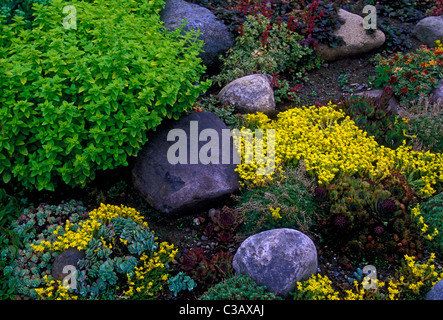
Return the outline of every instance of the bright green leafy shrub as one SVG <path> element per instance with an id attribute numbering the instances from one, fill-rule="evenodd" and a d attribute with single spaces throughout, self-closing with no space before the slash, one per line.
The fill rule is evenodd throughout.
<path id="1" fill-rule="evenodd" d="M 196 32 L 183 33 L 180 28 L 170 34 L 162 28 L 159 12 L 165 3 L 161 0 L 150 1 L 130 0 L 100 0 L 90 3 L 79 1 L 69 2 L 77 9 L 77 29 L 65 29 L 62 23 L 67 14 L 62 12 L 65 2 L 56 0 L 47 6 L 37 5 L 31 30 L 23 30 L 23 18 L 16 18 L 14 23 L 0 26 L 0 117 L 1 121 L 0 144 L 0 174 L 5 183 L 15 178 L 26 187 L 53 190 L 60 179 L 66 184 L 84 186 L 87 181 L 94 178 L 95 170 L 104 170 L 127 164 L 127 156 L 135 156 L 147 140 L 145 132 L 156 128 L 164 118 L 178 118 L 186 110 L 192 108 L 195 98 L 208 88 L 209 82 L 197 83 L 204 69 L 198 56 L 203 42 L 196 40 Z"/>
<path id="2" fill-rule="evenodd" d="M 259 286 L 253 279 L 246 275 L 240 274 L 219 283 L 212 287 L 201 296 L 201 300 L 279 300 L 282 299 L 270 292 L 268 292 L 265 286 Z"/>

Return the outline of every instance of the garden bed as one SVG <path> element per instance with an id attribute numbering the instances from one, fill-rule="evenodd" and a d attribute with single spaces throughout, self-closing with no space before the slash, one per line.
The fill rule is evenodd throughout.
<path id="1" fill-rule="evenodd" d="M 390 7 L 382 3 L 380 19 L 387 37 L 385 45 L 367 53 L 330 62 L 307 60 L 310 64 L 302 75 L 294 77 L 293 63 L 273 73 L 273 88 L 279 98 L 276 104 L 277 116 L 236 114 L 233 106 L 223 105 L 215 97 L 223 86 L 216 84 L 217 75 L 230 76 L 229 69 L 215 69 L 205 74 L 193 54 L 183 48 L 194 42 L 176 32 L 169 38 L 158 37 L 157 41 L 179 40 L 182 46 L 172 46 L 168 49 L 179 59 L 184 56 L 193 67 L 187 68 L 168 60 L 171 77 L 165 76 L 156 88 L 163 91 L 175 72 L 187 80 L 177 82 L 177 91 L 159 95 L 152 94 L 150 100 L 157 99 L 160 112 L 156 115 L 144 116 L 148 109 L 136 108 L 142 104 L 128 96 L 116 96 L 115 103 L 125 101 L 140 122 L 126 121 L 125 131 L 135 138 L 122 142 L 127 151 L 124 156 L 116 151 L 99 163 L 93 155 L 97 151 L 91 149 L 87 156 L 91 163 L 76 172 L 75 161 L 67 156 L 57 159 L 58 170 L 44 172 L 39 180 L 18 164 L 7 178 L 3 172 L 4 187 L 0 241 L 5 259 L 1 266 L 11 273 L 0 276 L 1 298 L 18 300 L 64 298 L 191 300 L 214 298 L 217 293 L 207 291 L 235 277 L 232 260 L 238 248 L 247 237 L 262 231 L 281 227 L 298 229 L 310 237 L 316 246 L 318 258 L 318 274 L 325 278 L 311 278 L 313 283 L 303 282 L 285 299 L 396 299 L 423 299 L 434 283 L 443 278 L 443 251 L 440 236 L 433 229 L 442 226 L 441 195 L 443 184 L 441 158 L 443 136 L 441 118 L 443 105 L 430 102 L 428 93 L 420 99 L 420 89 L 416 94 L 417 101 L 408 101 L 401 95 L 403 88 L 396 84 L 392 71 L 382 71 L 383 65 L 400 60 L 393 54 L 425 56 L 434 52 L 437 62 L 442 61 L 443 51 L 441 45 L 434 49 L 425 49 L 410 31 L 418 20 L 440 10 L 441 2 L 421 4 L 410 1 L 402 1 L 407 17 L 388 12 Z M 286 171 L 270 182 L 241 174 L 248 166 L 238 166 L 243 186 L 225 202 L 178 217 L 169 217 L 157 211 L 147 203 L 133 186 L 131 170 L 135 153 L 147 140 L 143 129 L 153 129 L 165 118 L 177 118 L 185 112 L 212 111 L 231 127 L 276 128 L 282 134 L 288 134 L 288 141 L 306 142 L 309 138 L 292 135 L 285 125 L 315 130 L 316 123 L 311 127 L 302 121 L 291 124 L 291 120 L 311 116 L 314 122 L 320 111 L 333 119 L 331 127 L 339 127 L 345 137 L 353 136 L 355 141 L 349 142 L 349 149 L 369 146 L 368 151 L 378 155 L 371 162 L 404 161 L 404 175 L 393 169 L 383 179 L 375 164 L 369 164 L 372 176 L 358 176 L 359 170 L 368 169 L 363 166 L 349 169 L 353 174 L 337 174 L 336 180 L 327 178 L 331 168 L 320 162 L 311 162 L 308 152 L 294 160 L 282 145 L 281 167 Z M 124 209 L 114 217 L 113 222 L 97 218 L 102 225 L 111 224 L 110 228 L 96 229 L 90 236 L 98 241 L 94 263 L 83 260 L 84 268 L 96 276 L 93 283 L 83 279 L 85 294 L 64 292 L 42 280 L 46 267 L 33 260 L 42 259 L 50 265 L 60 252 L 54 249 L 56 239 L 51 233 L 65 228 L 65 221 L 53 223 L 49 215 L 41 224 L 37 219 L 39 209 L 58 212 L 55 208 L 61 204 L 69 208 L 72 200 L 76 201 L 74 206 L 79 212 L 64 234 L 69 240 L 70 230 L 74 233 L 82 230 L 81 221 L 88 218 L 85 213 L 118 212 L 114 207 L 102 208 L 101 204 L 134 209 Z M 279 15 L 268 11 L 263 1 L 198 1 L 188 1 L 208 8 L 224 23 L 237 39 L 240 35 L 239 27 L 245 23 L 247 17 L 262 12 L 269 14 L 270 21 Z M 382 200 L 373 200 L 378 208 L 366 210 L 370 216 L 365 227 L 352 214 L 352 203 L 347 200 L 352 192 L 356 194 L 362 190 L 372 197 L 380 196 Z M 384 101 L 350 97 L 377 86 L 390 96 L 399 98 L 405 122 L 388 110 Z M 363 277 L 361 271 L 367 265 L 375 265 L 378 282 L 386 282 L 375 291 L 364 292 L 360 287 Z M 331 37 L 327 41 L 336 41 L 331 35 L 333 22 L 327 21 L 315 32 L 304 34 L 309 27 L 291 30 L 308 39 L 323 32 Z M 23 225 L 33 219 L 28 214 L 35 214 L 36 234 L 48 227 L 50 231 L 43 236 L 54 243 L 45 245 L 45 239 L 33 239 Z M 264 289 L 249 284 L 247 298 L 278 299 Z M 144 250 L 149 254 L 143 259 L 156 266 L 136 264 L 148 281 L 138 276 L 128 256 L 135 255 L 141 258 Z M 292 7 L 288 1 L 270 5 L 286 20 Z M 336 1 L 336 5 L 349 10 L 361 10 L 359 1 Z M 16 79 L 15 85 L 25 92 L 32 79 L 30 73 L 27 78 Z M 335 233 L 328 237 L 324 230 L 347 233 L 347 239 L 339 243 L 334 241 Z M 384 111 L 376 122 L 367 111 L 369 107 Z M 141 86 L 134 85 L 134 96 L 150 95 Z M 28 151 L 18 148 L 14 155 L 18 159 L 26 159 Z M 168 280 L 181 274 L 184 278 L 175 288 Z M 304 113 L 285 114 L 302 106 L 313 107 Z M 123 72 L 108 75 L 126 81 L 133 81 Z M 141 32 L 138 36 L 148 49 L 150 40 Z M 428 85 L 429 75 L 419 76 L 417 70 L 417 79 Z M 328 142 L 338 138 L 325 125 L 324 131 L 330 133 Z M 102 51 L 90 49 L 99 63 Z M 320 152 L 345 152 L 333 146 Z M 365 131 L 376 138 L 377 143 L 367 141 Z M 100 118 L 96 113 L 93 125 L 101 128 Z M 131 65 L 131 69 L 149 70 L 148 66 Z M 301 50 L 307 55 L 314 47 L 305 46 Z M 0 153 L 2 164 L 6 169 L 7 157 Z M 354 123 L 345 122 L 343 114 L 349 115 Z M 107 259 L 114 261 L 112 266 L 100 264 Z M 443 74 L 439 63 L 434 70 L 436 74 Z M 72 119 L 79 116 L 66 106 Z M 41 10 L 47 19 L 52 18 L 49 11 Z M 54 59 L 54 68 L 62 68 L 62 64 Z M 332 7 L 322 3 L 329 12 L 333 18 Z M 107 141 L 96 132 L 96 141 Z M 332 209 L 338 202 L 344 205 L 341 209 Z M 332 199 L 333 191 L 344 197 Z M 132 229 L 145 236 L 141 241 Z M 358 255 L 351 247 L 358 242 Z M 394 187 L 402 191 L 401 196 L 393 192 Z M 398 151 L 385 151 L 381 145 L 391 148 Z M 129 46 L 130 50 L 136 55 L 138 48 Z M 37 127 L 33 125 L 34 134 L 41 135 Z M 160 8 L 162 1 L 155 1 L 155 8 Z M 93 139 L 86 133 L 82 133 L 83 139 Z M 80 205 L 84 207 L 85 216 L 81 217 Z M 23 104 L 24 112 L 34 112 Z M 339 107 L 326 107 L 330 101 Z M 404 255 L 415 257 L 416 261 L 408 260 Z M 63 160 L 73 167 L 62 167 Z M 177 106 L 171 111 L 167 111 L 170 104 Z M 113 228 L 117 220 L 123 226 Z M 28 160 L 18 160 L 22 167 Z M 109 248 L 109 238 L 116 242 Z M 387 208 L 395 202 L 395 210 Z M 200 86 L 193 85 L 193 81 L 200 81 Z M 146 75 L 145 81 L 155 81 Z M 1 150 L 11 151 L 1 144 Z M 380 243 L 379 252 L 373 248 Z M 54 99 L 49 92 L 46 99 Z M 343 115 L 335 112 L 342 108 Z M 168 54 L 160 50 L 157 55 Z M 87 60 L 81 58 L 85 68 Z M 398 31 L 397 39 L 392 28 Z M 97 89 L 92 85 L 87 91 Z M 230 218 L 229 224 L 222 216 Z M 188 100 L 180 100 L 180 94 Z M 144 59 L 153 58 L 147 54 Z M 419 220 L 421 214 L 426 220 Z M 72 148 L 67 144 L 62 148 Z M 43 258 L 45 252 L 51 253 Z"/>

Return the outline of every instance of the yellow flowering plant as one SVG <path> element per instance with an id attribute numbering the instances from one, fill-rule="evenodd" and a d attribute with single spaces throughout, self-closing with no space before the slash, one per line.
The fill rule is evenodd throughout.
<path id="1" fill-rule="evenodd" d="M 275 139 L 274 154 L 266 155 L 273 157 L 275 164 L 275 170 L 267 175 L 259 175 L 257 170 L 267 165 L 245 158 L 251 156 L 251 152 L 245 152 L 245 143 L 246 139 L 242 139 L 242 161 L 236 169 L 244 185 L 251 186 L 264 185 L 270 182 L 277 171 L 284 170 L 284 166 L 296 166 L 300 160 L 304 160 L 307 172 L 316 177 L 320 185 L 327 185 L 337 178 L 345 176 L 353 176 L 376 180 L 380 180 L 388 175 L 390 169 L 395 169 L 405 175 L 419 195 L 423 197 L 428 197 L 436 192 L 437 188 L 441 188 L 443 180 L 443 154 L 413 151 L 412 148 L 403 144 L 395 150 L 379 145 L 375 140 L 357 127 L 353 121 L 334 105 L 330 102 L 327 106 L 295 108 L 279 113 L 277 120 L 271 120 L 262 114 L 249 115 L 245 118 L 261 129 L 271 129 L 275 129 Z M 253 144 L 257 143 L 254 132 L 245 127 L 240 130 L 253 135 Z M 263 150 L 267 150 L 267 135 L 265 130 L 263 136 Z"/>
<path id="2" fill-rule="evenodd" d="M 31 244 L 31 248 L 37 253 L 51 252 L 57 254 L 71 247 L 84 251 L 85 257 L 77 262 L 77 276 L 75 280 L 75 286 L 63 286 L 50 275 L 46 275 L 44 279 L 45 286 L 34 289 L 40 299 L 114 299 L 118 298 L 133 299 L 154 299 L 160 294 L 169 277 L 169 265 L 175 258 L 177 251 L 172 244 L 165 242 L 158 243 L 154 234 L 149 228 L 142 215 L 135 208 L 101 204 L 100 207 L 90 212 L 86 218 L 76 223 L 66 221 L 65 225 L 57 227 L 52 234 L 57 237 L 52 242 L 47 240 L 38 240 Z"/>
<path id="3" fill-rule="evenodd" d="M 334 287 L 331 280 L 325 275 L 317 274 L 312 276 L 308 279 L 297 283 L 293 296 L 297 300 L 416 300 L 422 299 L 425 294 L 439 281 L 443 278 L 443 271 L 438 272 L 434 263 L 435 256 L 432 252 L 427 261 L 421 263 L 417 262 L 414 257 L 405 255 L 401 266 L 395 271 L 394 275 L 389 277 L 384 282 L 374 278 L 375 283 L 374 287 L 364 285 L 367 279 L 363 278 L 361 282 L 354 281 L 350 288 L 342 288 Z"/>

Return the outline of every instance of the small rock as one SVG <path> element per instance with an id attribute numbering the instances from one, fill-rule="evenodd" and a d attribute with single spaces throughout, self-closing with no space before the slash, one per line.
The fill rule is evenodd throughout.
<path id="1" fill-rule="evenodd" d="M 318 44 L 317 49 L 318 54 L 327 62 L 345 58 L 365 53 L 378 48 L 384 44 L 385 40 L 385 36 L 383 32 L 377 29 L 374 34 L 370 35 L 366 33 L 366 31 L 363 27 L 363 17 L 349 12 L 340 8 L 337 13 L 341 18 L 345 19 L 345 23 L 338 28 L 334 33 L 335 35 L 343 38 L 345 45 L 332 48 L 327 45 L 320 43 Z"/>
<path id="2" fill-rule="evenodd" d="M 430 97 L 430 101 L 431 103 L 435 103 L 439 101 L 442 105 L 443 103 L 443 79 L 441 79 L 438 84 L 437 88 L 434 89 L 431 93 Z"/>
<path id="3" fill-rule="evenodd" d="M 246 239 L 238 249 L 233 259 L 233 267 L 237 274 L 246 274 L 256 281 L 260 286 L 266 286 L 268 290 L 284 297 L 294 290 L 297 282 L 308 278 L 317 272 L 318 265 L 316 248 L 311 239 L 299 231 L 292 229 L 283 228 L 265 231 L 254 235 Z"/>
<path id="4" fill-rule="evenodd" d="M 427 17 L 419 21 L 415 26 L 412 33 L 418 40 L 429 47 L 435 47 L 436 45 L 435 40 L 443 40 L 443 15 L 439 16 L 433 16 Z"/>
<path id="5" fill-rule="evenodd" d="M 218 94 L 219 101 L 223 104 L 227 104 L 235 106 L 237 112 L 242 113 L 252 113 L 261 112 L 272 117 L 276 113 L 274 94 L 271 84 L 272 77 L 270 75 L 258 74 L 254 74 L 239 78 L 227 84 Z"/>
<path id="6" fill-rule="evenodd" d="M 220 64 L 219 57 L 235 44 L 233 35 L 229 32 L 227 27 L 221 21 L 217 20 L 214 14 L 208 9 L 198 5 L 181 0 L 165 0 L 165 7 L 161 13 L 161 18 L 166 28 L 173 30 L 180 26 L 184 19 L 186 19 L 185 31 L 194 30 L 200 30 L 201 34 L 198 38 L 204 41 L 203 52 L 199 54 L 205 65 L 211 69 L 215 69 Z"/>
<path id="7" fill-rule="evenodd" d="M 62 281 L 70 272 L 63 272 L 63 269 L 67 266 L 72 266 L 77 268 L 77 264 L 79 260 L 83 259 L 85 256 L 85 252 L 76 248 L 69 248 L 59 254 L 55 259 L 52 268 L 52 275 L 54 279 Z"/>

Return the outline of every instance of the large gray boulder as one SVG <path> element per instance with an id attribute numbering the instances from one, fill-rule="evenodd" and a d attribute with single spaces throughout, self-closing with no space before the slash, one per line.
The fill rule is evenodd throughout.
<path id="1" fill-rule="evenodd" d="M 367 34 L 363 26 L 363 17 L 349 12 L 340 8 L 337 13 L 341 18 L 345 19 L 345 23 L 338 28 L 334 33 L 335 35 L 343 38 L 345 45 L 332 48 L 325 44 L 319 43 L 317 49 L 318 54 L 327 62 L 341 59 L 365 53 L 381 47 L 385 41 L 385 34 L 380 30 L 376 29 L 373 34 Z"/>
<path id="2" fill-rule="evenodd" d="M 241 245 L 234 256 L 233 263 L 233 267 L 237 274 L 243 274 L 247 275 L 253 279 L 260 285 L 266 286 L 268 290 L 278 295 L 285 297 L 294 290 L 297 282 L 304 280 L 316 273 L 318 264 L 316 247 L 310 238 L 298 231 L 293 229 L 282 228 L 265 231 L 254 235 L 246 239 Z"/>
<path id="3" fill-rule="evenodd" d="M 173 30 L 180 26 L 185 18 L 186 21 L 185 31 L 194 30 L 199 30 L 203 33 L 198 38 L 204 41 L 203 51 L 200 55 L 205 65 L 209 68 L 216 68 L 219 63 L 219 55 L 224 53 L 234 45 L 234 37 L 223 23 L 216 19 L 215 15 L 209 10 L 203 7 L 180 0 L 166 0 L 165 7 L 161 13 L 161 19 L 168 30 Z"/>
<path id="4" fill-rule="evenodd" d="M 439 16 L 433 16 L 427 17 L 419 21 L 415 26 L 412 33 L 418 40 L 429 47 L 435 47 L 436 45 L 435 40 L 443 40 L 443 15 Z"/>
<path id="5" fill-rule="evenodd" d="M 226 133 L 230 133 L 223 121 L 211 112 L 196 112 L 176 120 L 168 120 L 160 126 L 148 137 L 148 141 L 137 156 L 132 167 L 132 175 L 134 187 L 149 204 L 160 212 L 169 216 L 173 215 L 184 214 L 211 206 L 226 199 L 239 188 L 238 175 L 235 171 L 237 165 L 234 158 L 232 138 L 229 138 L 229 153 L 224 148 L 227 142 Z M 206 156 L 211 156 L 211 160 Z"/>
<path id="6" fill-rule="evenodd" d="M 441 280 L 437 282 L 430 291 L 426 294 L 424 299 L 427 300 L 443 300 L 443 280 Z"/>
<path id="7" fill-rule="evenodd" d="M 229 83 L 219 92 L 218 97 L 219 101 L 223 104 L 227 104 L 235 106 L 235 109 L 240 113 L 251 113 L 262 112 L 271 116 L 276 113 L 274 94 L 271 84 L 272 77 L 270 75 L 260 74 L 254 74 L 239 78 Z"/>

